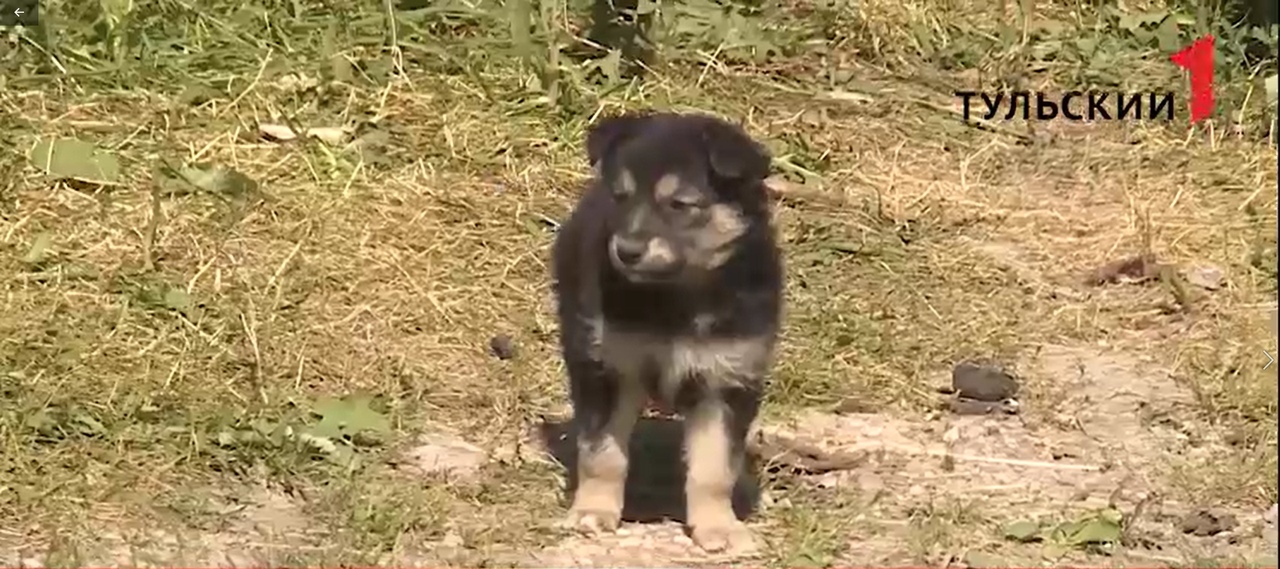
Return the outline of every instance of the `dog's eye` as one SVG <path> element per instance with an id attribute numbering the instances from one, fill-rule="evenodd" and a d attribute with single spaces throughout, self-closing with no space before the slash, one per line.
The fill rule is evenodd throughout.
<path id="1" fill-rule="evenodd" d="M 697 210 L 702 205 L 699 201 L 692 199 L 678 199 L 672 199 L 669 203 L 672 209 L 679 212 L 689 212 Z"/>

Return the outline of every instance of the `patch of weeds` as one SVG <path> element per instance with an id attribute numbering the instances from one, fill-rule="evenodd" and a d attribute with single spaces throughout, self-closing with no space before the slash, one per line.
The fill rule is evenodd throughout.
<path id="1" fill-rule="evenodd" d="M 1110 554 L 1119 546 L 1124 533 L 1124 515 L 1116 509 L 1108 508 L 1100 510 L 1088 512 L 1071 521 L 1054 524 L 1032 521 L 1016 521 L 1006 525 L 1003 529 L 1005 539 L 1022 543 L 1043 543 L 1042 556 L 1049 561 L 1057 561 L 1073 550 L 1081 550 L 1097 554 Z"/>
<path id="2" fill-rule="evenodd" d="M 204 162 L 181 165 L 162 160 L 155 171 L 156 193 L 154 198 L 198 195 L 213 198 L 222 208 L 220 216 L 224 226 L 231 227 L 243 218 L 254 204 L 263 199 L 264 195 L 258 182 L 249 176 L 233 168 Z M 158 223 L 159 211 L 157 207 L 153 212 L 153 223 Z"/>
<path id="3" fill-rule="evenodd" d="M 319 495 L 308 509 L 327 523 L 333 536 L 348 549 L 378 554 L 390 551 L 409 537 L 414 542 L 439 539 L 445 530 L 446 524 L 456 513 L 449 487 L 444 479 L 411 482 L 395 478 L 396 474 L 386 469 L 377 468 L 362 471 L 351 476 L 332 480 L 317 489 Z"/>
<path id="4" fill-rule="evenodd" d="M 766 565 L 784 567 L 832 567 L 848 549 L 848 541 L 858 524 L 857 515 L 863 511 L 866 500 L 858 492 L 841 488 L 823 488 L 803 480 L 787 477 L 769 491 L 776 503 L 768 515 L 776 525 L 777 531 L 768 536 L 772 553 Z"/>
<path id="5" fill-rule="evenodd" d="M 142 274 L 134 276 L 118 274 L 111 284 L 111 292 L 125 297 L 129 300 L 125 304 L 138 307 L 154 315 L 175 314 L 197 323 L 201 322 L 204 311 L 210 307 L 193 296 L 182 286 L 168 282 L 158 275 L 150 274 Z"/>
<path id="6" fill-rule="evenodd" d="M 265 462 L 275 471 L 292 472 L 316 459 L 323 459 L 342 469 L 355 470 L 360 466 L 359 451 L 381 445 L 392 428 L 386 416 L 372 407 L 373 399 L 369 395 L 355 394 L 338 398 L 326 397 L 316 401 L 306 413 L 291 407 L 278 416 L 235 417 L 207 429 L 213 445 L 205 450 L 219 449 L 214 458 L 233 471 L 242 470 L 244 466 Z"/>
<path id="7" fill-rule="evenodd" d="M 498 544 L 508 547 L 532 547 L 545 545 L 562 536 L 562 532 L 553 524 L 563 514 L 561 470 L 548 464 L 522 461 L 512 464 L 491 463 L 484 465 L 470 480 L 451 484 L 449 490 L 457 500 L 468 505 L 458 512 L 458 517 L 469 521 L 459 524 L 458 530 L 464 542 L 470 547 Z"/>
<path id="8" fill-rule="evenodd" d="M 75 437 L 101 437 L 106 435 L 108 430 L 101 420 L 90 410 L 81 405 L 73 403 L 66 406 L 50 406 L 32 411 L 21 419 L 21 425 L 25 430 L 33 435 L 33 443 L 44 444 L 61 441 Z"/>
<path id="9" fill-rule="evenodd" d="M 83 567 L 86 560 L 86 553 L 79 542 L 69 537 L 55 536 L 48 544 L 43 552 L 44 556 L 42 563 L 46 568 L 66 568 Z"/>
<path id="10" fill-rule="evenodd" d="M 908 550 L 917 561 L 933 564 L 946 562 L 950 556 L 959 551 L 962 544 L 969 545 L 976 534 L 976 529 L 987 522 L 986 517 L 979 511 L 976 503 L 958 499 L 946 498 L 939 501 L 933 501 L 911 508 L 908 512 L 908 533 L 906 537 Z"/>

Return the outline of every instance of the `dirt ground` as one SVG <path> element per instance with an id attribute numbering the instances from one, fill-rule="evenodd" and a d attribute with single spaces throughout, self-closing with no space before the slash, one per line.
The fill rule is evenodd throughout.
<path id="1" fill-rule="evenodd" d="M 153 67 L 90 67 L 95 52 L 11 34 L 13 76 L 0 82 L 0 130 L 13 153 L 0 183 L 0 565 L 7 566 L 775 566 L 1277 566 L 1277 430 L 1276 320 L 1276 146 L 1264 132 L 1221 122 L 963 122 L 952 88 L 979 85 L 996 53 L 971 69 L 906 68 L 908 21 L 928 27 L 964 3 L 866 2 L 853 30 L 821 56 L 840 78 L 802 54 L 769 65 L 672 63 L 641 80 L 605 88 L 567 74 L 561 100 L 551 109 L 529 79 L 470 44 L 428 45 L 409 23 L 396 30 L 404 51 L 370 50 L 359 32 L 382 38 L 377 12 L 338 33 L 283 7 L 269 16 L 196 15 L 175 3 L 145 25 L 179 25 L 190 58 Z M 738 499 L 766 546 L 754 557 L 707 557 L 683 534 L 678 424 L 653 416 L 638 429 L 624 528 L 593 539 L 554 528 L 565 510 L 568 414 L 547 273 L 548 244 L 587 177 L 582 131 L 598 114 L 638 108 L 701 109 L 741 121 L 775 153 L 778 224 L 788 268 L 787 328 Z M 54 175 L 27 151 L 54 137 L 82 139 L 119 158 L 121 179 L 105 185 Z M 963 361 L 997 362 L 1019 389 L 989 404 L 958 401 L 951 373 Z M 985 23 L 987 5 L 963 17 Z M 345 60 L 355 78 L 333 78 Z M 459 23 L 448 33 L 483 35 Z"/>

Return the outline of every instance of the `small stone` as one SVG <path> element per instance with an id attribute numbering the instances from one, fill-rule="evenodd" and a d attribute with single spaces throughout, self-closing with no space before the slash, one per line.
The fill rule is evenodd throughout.
<path id="1" fill-rule="evenodd" d="M 464 538 L 455 531 L 449 531 L 441 540 L 441 545 L 447 547 L 462 547 L 465 543 Z"/>
<path id="2" fill-rule="evenodd" d="M 1086 277 L 1086 282 L 1091 285 L 1116 284 L 1132 284 L 1141 283 L 1153 280 L 1159 276 L 1161 265 L 1153 254 L 1142 254 L 1120 259 L 1109 263 L 1090 272 Z"/>
<path id="3" fill-rule="evenodd" d="M 496 357 L 502 360 L 509 360 L 514 358 L 517 352 L 517 348 L 514 340 L 508 336 L 500 334 L 491 338 L 489 344 L 491 353 Z"/>
<path id="4" fill-rule="evenodd" d="M 1269 510 L 1264 514 L 1264 519 L 1267 523 L 1272 524 L 1276 524 L 1279 513 L 1277 504 L 1273 503 Z"/>
<path id="5" fill-rule="evenodd" d="M 995 365 L 970 362 L 962 362 L 953 367 L 952 380 L 952 386 L 960 397 L 988 402 L 998 402 L 1013 398 L 1017 394 L 1019 387 L 1015 379 L 1010 374 L 1000 367 Z"/>
<path id="6" fill-rule="evenodd" d="M 1076 450 L 1062 447 L 1056 447 L 1051 450 L 1051 457 L 1055 460 L 1061 460 L 1065 458 L 1078 458 L 1079 454 Z"/>
<path id="7" fill-rule="evenodd" d="M 1191 513 L 1182 519 L 1178 528 L 1184 533 L 1191 534 L 1202 537 L 1214 535 L 1234 529 L 1238 524 L 1237 520 L 1231 513 L 1221 513 L 1203 509 Z"/>
<path id="8" fill-rule="evenodd" d="M 1222 286 L 1225 279 L 1223 272 L 1220 268 L 1209 266 L 1202 266 L 1200 267 L 1194 267 L 1185 272 L 1184 277 L 1188 283 L 1201 288 L 1212 291 L 1219 290 Z"/>
<path id="9" fill-rule="evenodd" d="M 841 481 L 836 472 L 829 472 L 819 477 L 816 483 L 819 488 L 828 489 L 836 488 L 840 486 Z"/>

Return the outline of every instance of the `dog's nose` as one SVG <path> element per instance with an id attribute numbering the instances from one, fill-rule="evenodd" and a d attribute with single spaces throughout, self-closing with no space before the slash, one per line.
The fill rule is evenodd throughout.
<path id="1" fill-rule="evenodd" d="M 615 253 L 620 261 L 626 265 L 633 265 L 640 261 L 647 249 L 647 243 L 641 240 L 625 239 L 617 238 L 614 242 Z"/>

